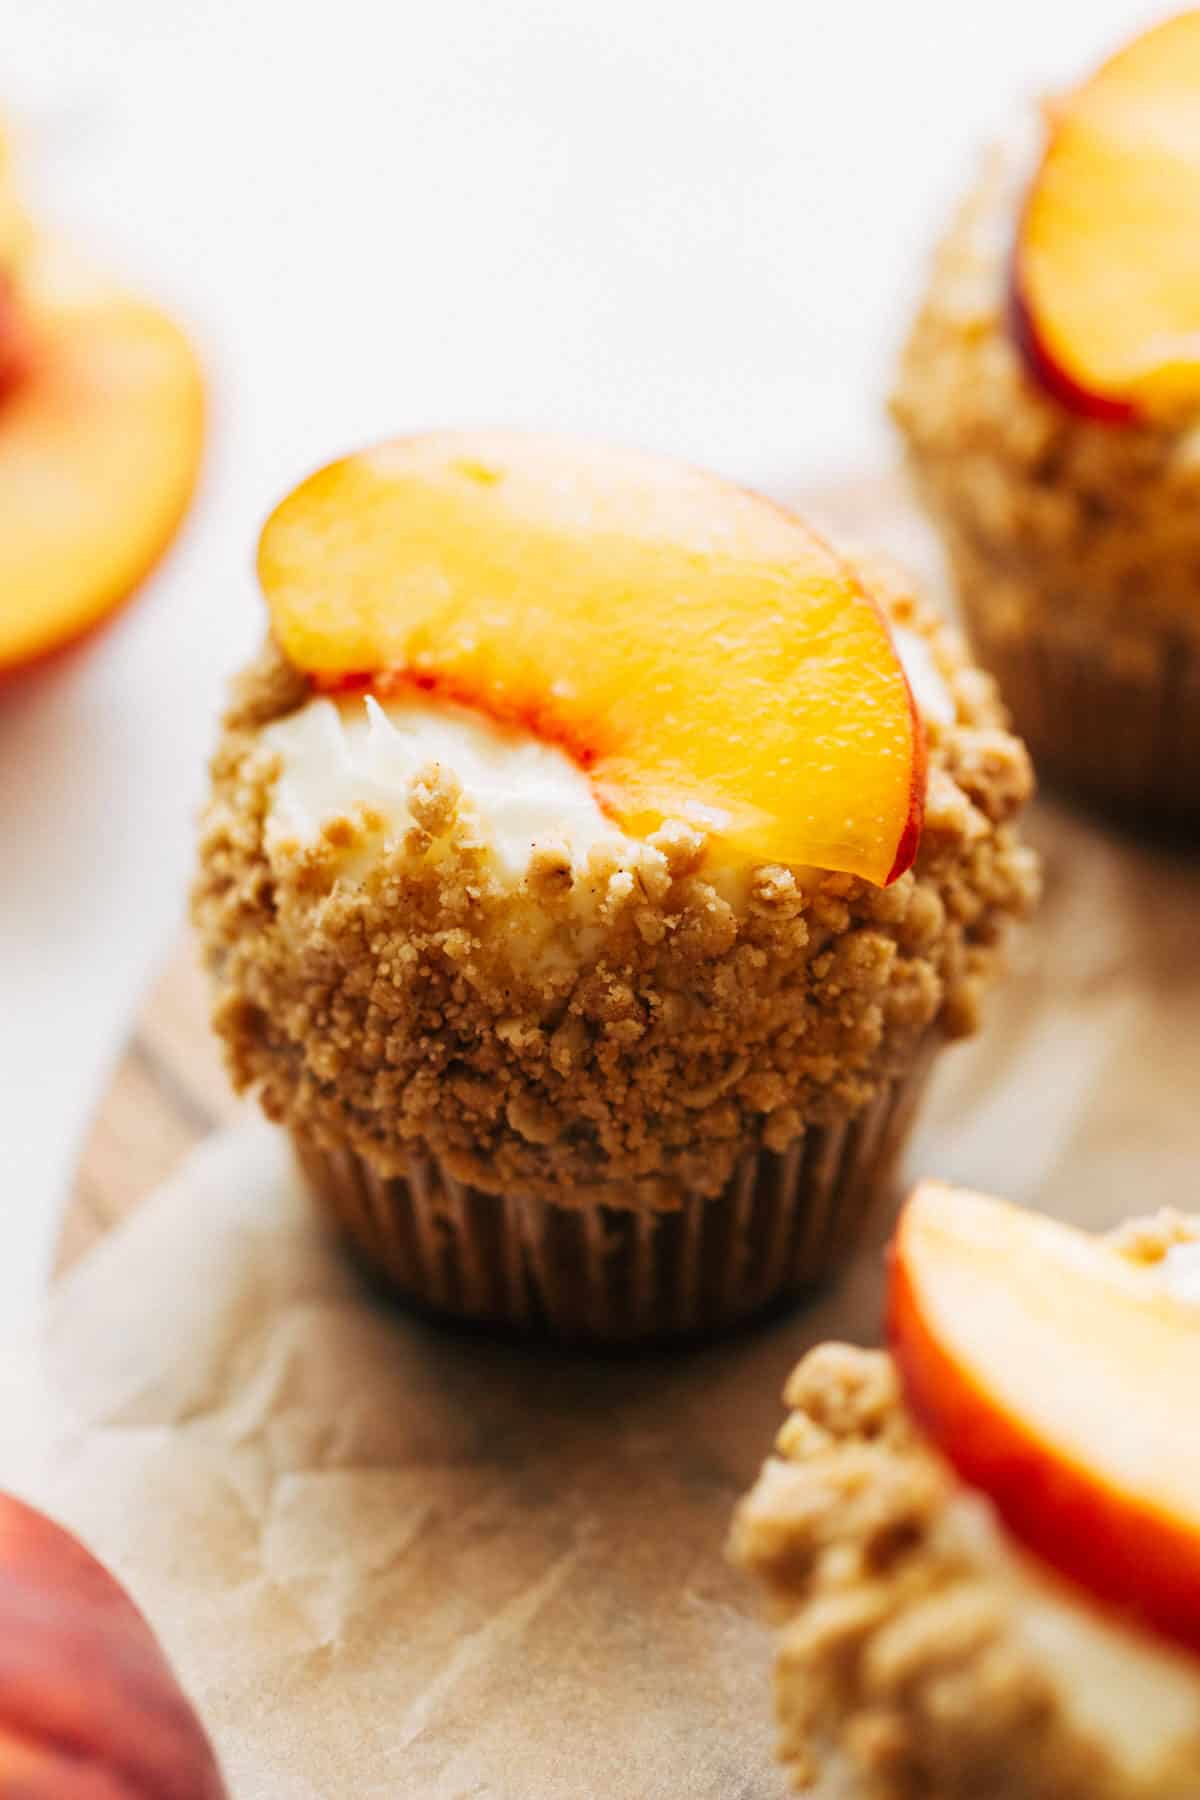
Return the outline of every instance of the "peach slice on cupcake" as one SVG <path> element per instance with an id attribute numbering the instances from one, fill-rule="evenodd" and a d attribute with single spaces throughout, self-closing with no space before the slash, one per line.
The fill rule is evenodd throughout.
<path id="1" fill-rule="evenodd" d="M 1189 1399 L 1200 1385 L 1200 1309 L 1163 1278 L 1161 1266 L 1134 1262 L 1114 1244 L 997 1200 L 927 1182 L 909 1200 L 896 1233 L 891 1260 L 890 1339 L 908 1405 L 922 1428 L 966 1483 L 987 1495 L 1013 1536 L 1104 1602 L 1133 1614 L 1194 1652 L 1200 1652 L 1200 1438 L 1187 1422 Z"/>
<path id="2" fill-rule="evenodd" d="M 1052 109 L 1047 147 L 1020 220 L 1014 266 L 1014 296 L 1019 339 L 1034 373 L 1065 406 L 1096 420 L 1175 419 L 1200 410 L 1200 11 L 1194 10 L 1168 20 L 1125 47 Z"/>
<path id="3" fill-rule="evenodd" d="M 920 832 L 924 788 L 923 737 L 908 683 L 882 614 L 844 563 L 794 515 L 722 481 L 632 452 L 498 432 L 399 439 L 322 469 L 291 494 L 268 521 L 259 548 L 259 572 L 281 651 L 318 688 L 426 689 L 564 747 L 588 773 L 600 802 L 624 831 L 646 837 L 668 819 L 683 819 L 751 861 L 809 865 L 890 884 L 912 864 Z"/>

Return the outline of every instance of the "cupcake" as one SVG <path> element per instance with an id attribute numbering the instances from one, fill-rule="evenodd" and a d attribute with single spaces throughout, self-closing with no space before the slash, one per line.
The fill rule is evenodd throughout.
<path id="1" fill-rule="evenodd" d="M 1200 1793 L 1200 1451 L 1185 1416 L 1200 1373 L 1200 1219 L 1165 1214 L 1100 1239 L 994 1200 L 926 1183 L 903 1211 L 891 1258 L 890 1354 L 830 1343 L 811 1351 L 791 1376 L 784 1397 L 792 1412 L 734 1525 L 732 1555 L 765 1583 L 779 1624 L 775 1688 L 782 1752 L 798 1784 L 858 1800 L 1179 1800 Z"/>
<path id="2" fill-rule="evenodd" d="M 1193 10 L 1147 33 L 1050 109 L 1032 144 L 995 153 L 949 230 L 902 359 L 893 405 L 921 495 L 942 534 L 973 649 L 998 682 L 1041 775 L 1095 804 L 1146 825 L 1194 831 L 1200 812 L 1200 137 L 1173 126 L 1200 111 L 1200 13 Z"/>
<path id="3" fill-rule="evenodd" d="M 258 563 L 272 624 L 266 650 L 238 682 L 214 761 L 193 906 L 232 1078 L 290 1132 L 313 1190 L 375 1272 L 407 1298 L 441 1314 L 602 1341 L 704 1333 L 754 1314 L 828 1276 L 854 1244 L 887 1175 L 937 1049 L 974 1028 L 1005 923 L 1032 900 L 1037 871 L 1016 830 L 1031 774 L 987 681 L 897 576 L 845 563 L 795 517 L 761 498 L 650 456 L 534 436 L 444 433 L 393 442 L 320 472 L 286 499 L 265 528 Z"/>

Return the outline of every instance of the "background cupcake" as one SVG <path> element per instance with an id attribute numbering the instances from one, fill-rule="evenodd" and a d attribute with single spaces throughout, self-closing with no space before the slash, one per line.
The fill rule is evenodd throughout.
<path id="1" fill-rule="evenodd" d="M 1148 33 L 1051 109 L 1035 147 L 995 155 L 950 228 L 903 357 L 893 405 L 921 492 L 943 535 L 973 646 L 993 673 L 1040 770 L 1082 795 L 1141 820 L 1193 828 L 1200 819 L 1200 417 L 1200 235 L 1200 151 L 1168 122 L 1200 107 L 1200 14 L 1190 12 Z"/>
<path id="2" fill-rule="evenodd" d="M 442 1312 L 606 1339 L 697 1332 L 744 1317 L 830 1273 L 858 1238 L 938 1046 L 975 1026 L 1003 924 L 1031 901 L 1036 873 L 1013 823 L 1030 791 L 1028 764 L 984 679 L 896 578 L 865 566 L 860 581 L 795 519 L 760 499 L 653 458 L 532 437 L 446 434 L 385 446 L 311 478 L 273 517 L 259 556 L 275 637 L 238 689 L 214 763 L 194 911 L 215 984 L 215 1017 L 235 1080 L 291 1130 L 314 1187 L 376 1269 L 403 1293 Z M 912 674 L 925 721 L 919 724 L 885 614 Z"/>

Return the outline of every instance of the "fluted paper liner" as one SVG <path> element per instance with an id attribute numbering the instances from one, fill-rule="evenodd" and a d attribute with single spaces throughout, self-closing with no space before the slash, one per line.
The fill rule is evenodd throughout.
<path id="1" fill-rule="evenodd" d="M 995 675 L 1017 729 L 1026 740 L 1041 775 L 1097 808 L 1158 829 L 1189 828 L 1193 838 L 1200 832 L 1200 653 L 1187 634 L 1164 635 L 1152 654 L 1135 666 L 1113 655 L 1100 632 L 1092 646 L 1062 635 L 1051 619 L 1043 632 L 1032 626 L 1021 632 L 995 629 L 991 604 L 985 599 L 974 605 L 969 580 L 960 597 L 971 643 L 982 665 Z"/>
<path id="2" fill-rule="evenodd" d="M 402 1297 L 436 1314 L 568 1339 L 615 1343 L 697 1337 L 742 1322 L 830 1278 L 853 1251 L 873 1207 L 886 1201 L 893 1166 L 934 1058 L 931 1044 L 922 1048 L 909 1076 L 884 1085 L 871 1105 L 835 1125 L 813 1126 L 787 1152 L 751 1151 L 742 1160 L 725 1190 L 718 1196 L 684 1195 L 673 1211 L 594 1204 L 572 1206 L 480 1191 L 452 1178 L 428 1157 L 414 1156 L 407 1177 L 382 1177 L 351 1151 L 326 1151 L 297 1138 L 298 1157 L 314 1191 L 376 1274 Z"/>

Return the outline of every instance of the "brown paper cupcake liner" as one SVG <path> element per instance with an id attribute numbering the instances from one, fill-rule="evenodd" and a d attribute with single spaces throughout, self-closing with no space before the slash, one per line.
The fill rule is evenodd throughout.
<path id="1" fill-rule="evenodd" d="M 1200 649 L 1183 635 L 1165 635 L 1141 668 L 1125 667 L 1105 649 L 1030 627 L 1020 634 L 996 628 L 992 606 L 965 587 L 961 597 L 968 633 L 980 661 L 996 678 L 1017 729 L 1029 747 L 1037 772 L 1045 781 L 1127 821 L 1169 831 L 1200 827 Z"/>
<path id="2" fill-rule="evenodd" d="M 871 1105 L 844 1123 L 810 1128 L 788 1152 L 749 1152 L 722 1193 L 714 1197 L 685 1197 L 678 1209 L 665 1212 L 600 1204 L 567 1207 L 524 1196 L 486 1193 L 455 1180 L 427 1156 L 413 1156 L 407 1175 L 382 1177 L 354 1152 L 324 1150 L 293 1133 L 297 1154 L 313 1190 L 374 1273 L 405 1299 L 426 1311 L 454 1319 L 565 1339 L 617 1343 L 703 1336 L 749 1319 L 829 1278 L 855 1249 L 873 1204 L 883 1196 L 934 1055 L 927 1045 L 912 1073 L 885 1086 Z"/>

